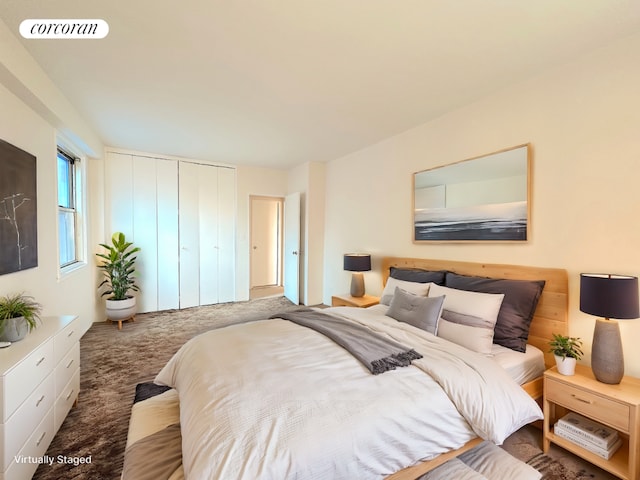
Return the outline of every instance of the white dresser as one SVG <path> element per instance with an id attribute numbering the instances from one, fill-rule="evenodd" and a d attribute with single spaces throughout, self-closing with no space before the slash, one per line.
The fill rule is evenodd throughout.
<path id="1" fill-rule="evenodd" d="M 80 350 L 79 341 L 84 331 L 77 316 L 61 316 L 57 317 L 43 317 L 41 323 L 22 340 L 0 350 L 0 406 L 1 410 L 0 439 L 0 480 L 30 480 L 38 466 L 38 459 L 43 457 L 55 434 L 78 397 L 80 382 Z"/>

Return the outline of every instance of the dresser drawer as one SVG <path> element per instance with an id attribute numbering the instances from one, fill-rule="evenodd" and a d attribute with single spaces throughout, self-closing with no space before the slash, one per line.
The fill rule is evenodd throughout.
<path id="1" fill-rule="evenodd" d="M 544 394 L 547 399 L 551 401 L 590 418 L 601 422 L 628 434 L 629 432 L 630 414 L 630 409 L 628 405 L 616 401 L 596 394 L 590 391 L 585 390 L 553 380 L 545 377 L 545 389 Z"/>
<path id="2" fill-rule="evenodd" d="M 39 384 L 54 370 L 54 362 L 53 341 L 47 341 L 27 356 L 10 371 L 4 378 L 4 415 L 3 420 L 6 421 Z"/>
<path id="3" fill-rule="evenodd" d="M 79 323 L 78 318 L 76 318 L 63 329 L 55 335 L 54 340 L 55 360 L 56 364 L 61 361 L 73 346 L 80 341 L 82 333 Z"/>
<path id="4" fill-rule="evenodd" d="M 0 458 L 0 471 L 4 470 L 13 460 L 14 457 L 22 447 L 29 436 L 46 415 L 49 410 L 53 407 L 55 399 L 54 390 L 54 379 L 51 373 L 34 391 L 20 407 L 16 411 L 5 424 L 0 424 L 0 442 L 3 454 Z"/>
<path id="5" fill-rule="evenodd" d="M 66 384 L 57 398 L 55 404 L 54 418 L 56 431 L 60 428 L 66 416 L 73 406 L 79 394 L 80 384 L 80 371 L 76 370 L 70 381 Z"/>
<path id="6" fill-rule="evenodd" d="M 56 397 L 60 395 L 62 391 L 78 369 L 80 364 L 80 347 L 77 341 L 71 348 L 71 350 L 56 367 L 55 371 L 56 389 Z"/>
<path id="7" fill-rule="evenodd" d="M 43 457 L 54 436 L 53 413 L 53 409 L 50 409 L 46 416 L 34 431 L 25 444 L 22 450 L 12 459 L 12 463 L 8 470 L 4 472 L 3 480 L 30 480 L 38 466 L 38 457 Z"/>

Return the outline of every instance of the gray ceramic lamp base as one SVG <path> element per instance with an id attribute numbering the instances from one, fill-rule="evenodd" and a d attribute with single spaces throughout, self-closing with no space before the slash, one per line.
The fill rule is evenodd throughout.
<path id="1" fill-rule="evenodd" d="M 364 296 L 365 292 L 364 281 L 364 277 L 363 273 L 359 272 L 353 272 L 352 275 L 350 295 L 354 297 L 360 297 Z"/>
<path id="2" fill-rule="evenodd" d="M 606 319 L 598 319 L 595 326 L 592 346 L 591 363 L 592 370 L 597 380 L 603 383 L 612 384 L 619 384 L 624 375 L 624 362 L 620 332 L 619 327 L 617 322 Z"/>

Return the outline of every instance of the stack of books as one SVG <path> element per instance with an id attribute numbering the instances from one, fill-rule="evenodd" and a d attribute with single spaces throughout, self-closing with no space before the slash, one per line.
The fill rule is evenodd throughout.
<path id="1" fill-rule="evenodd" d="M 556 435 L 572 442 L 607 460 L 618 450 L 622 443 L 622 440 L 617 431 L 587 418 L 576 413 L 572 412 L 559 419 L 555 426 L 554 431 Z"/>

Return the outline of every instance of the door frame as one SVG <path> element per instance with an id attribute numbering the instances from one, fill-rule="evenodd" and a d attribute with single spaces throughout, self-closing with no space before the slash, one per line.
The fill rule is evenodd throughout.
<path id="1" fill-rule="evenodd" d="M 253 288 L 253 258 L 252 251 L 253 247 L 252 243 L 253 235 L 253 217 L 254 213 L 253 200 L 268 200 L 277 202 L 279 204 L 278 227 L 278 248 L 277 277 L 277 282 L 275 286 L 283 287 L 284 273 L 283 275 L 284 263 L 284 202 L 285 198 L 280 196 L 257 195 L 249 194 L 249 240 L 248 244 L 249 254 L 249 289 Z"/>

